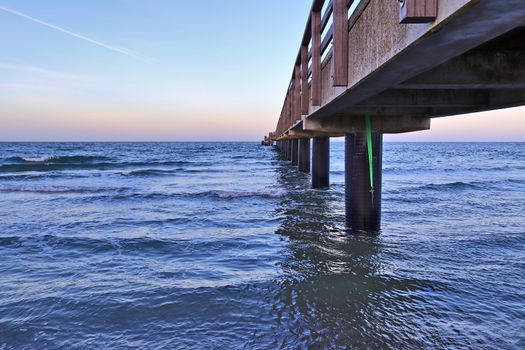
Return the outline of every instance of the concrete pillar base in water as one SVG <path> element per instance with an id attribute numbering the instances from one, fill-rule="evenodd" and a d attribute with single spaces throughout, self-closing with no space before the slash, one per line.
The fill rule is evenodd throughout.
<path id="1" fill-rule="evenodd" d="M 329 137 L 322 136 L 324 137 L 314 137 L 312 144 L 312 188 L 329 188 L 329 172 L 330 142 Z"/>
<path id="2" fill-rule="evenodd" d="M 372 166 L 374 187 L 372 193 L 370 183 L 370 173 L 366 133 L 361 133 L 347 134 L 345 140 L 345 189 L 346 211 L 346 224 L 348 228 L 359 231 L 376 232 L 380 230 L 381 216 L 381 193 L 382 171 L 382 134 L 378 133 L 372 133 Z"/>
<path id="3" fill-rule="evenodd" d="M 304 139 L 299 139 L 299 161 L 298 159 L 299 167 L 299 171 L 304 172 L 309 172 L 310 170 L 310 139 L 306 138 L 302 138 Z"/>

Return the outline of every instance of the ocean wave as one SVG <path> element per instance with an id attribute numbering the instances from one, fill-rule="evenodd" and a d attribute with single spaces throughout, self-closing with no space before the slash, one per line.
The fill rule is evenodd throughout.
<path id="1" fill-rule="evenodd" d="M 23 193 L 30 193 L 53 194 L 80 193 L 98 193 L 109 190 L 106 188 L 80 187 L 58 186 L 39 186 L 23 185 L 21 186 L 0 186 L 0 192 Z"/>
<path id="2" fill-rule="evenodd" d="M 91 163 L 97 161 L 106 161 L 111 159 L 103 156 L 88 156 L 76 155 L 74 156 L 58 156 L 36 157 L 24 157 L 18 156 L 10 157 L 5 160 L 7 163 L 24 164 L 31 163 L 29 164 L 37 163 L 60 164 L 68 164 Z"/>
<path id="3" fill-rule="evenodd" d="M 19 236 L 0 236 L 0 248 L 19 248 L 24 247 L 24 249 L 32 248 L 37 250 L 51 248 L 69 251 L 87 251 L 94 253 L 114 252 L 127 253 L 131 252 L 144 255 L 155 254 L 163 257 L 172 256 L 180 257 L 186 255 L 191 255 L 198 251 L 207 252 L 215 250 L 224 250 L 236 248 L 241 244 L 245 247 L 247 243 L 239 243 L 239 239 L 201 240 L 188 241 L 183 239 L 175 239 L 159 237 L 114 237 L 110 238 L 87 236 L 68 236 L 53 234 L 46 234 L 42 235 L 32 235 L 23 237 Z M 250 245 L 255 246 L 259 243 L 255 242 Z"/>
<path id="4" fill-rule="evenodd" d="M 182 173 L 197 173 L 201 174 L 212 173 L 220 173 L 224 171 L 220 169 L 211 169 L 203 167 L 204 168 L 189 168 L 177 167 L 179 168 L 167 169 L 157 169 L 153 168 L 149 169 L 142 169 L 134 170 L 127 172 L 121 172 L 120 175 L 125 176 L 147 177 L 164 176 L 169 176 L 176 175 Z"/>
<path id="5" fill-rule="evenodd" d="M 196 165 L 201 164 L 195 164 L 189 161 L 153 161 L 121 162 L 111 161 L 102 157 L 61 157 L 55 158 L 51 157 L 47 158 L 30 158 L 12 157 L 8 163 L 0 164 L 0 173 L 38 172 L 45 172 L 67 170 L 102 170 L 121 169 L 137 167 L 172 166 L 178 167 L 191 164 Z M 24 159 L 16 161 L 17 158 Z"/>
<path id="6" fill-rule="evenodd" d="M 173 175 L 177 173 L 186 170 L 183 168 L 178 168 L 174 169 L 145 169 L 135 170 L 125 173 L 121 173 L 122 175 L 127 176 L 147 177 L 152 176 L 164 176 Z"/>
<path id="7" fill-rule="evenodd" d="M 280 198 L 284 195 L 282 192 L 276 191 L 275 193 L 265 192 L 238 191 L 215 190 L 200 192 L 199 193 L 187 194 L 188 196 L 193 197 L 206 197 L 218 199 L 230 199 L 228 200 L 247 198 L 258 198 L 271 199 Z"/>
<path id="8" fill-rule="evenodd" d="M 85 178 L 90 176 L 87 174 L 77 173 L 47 172 L 43 172 L 39 173 L 28 173 L 10 174 L 6 174 L 0 175 L 0 181 L 25 181 L 47 179 L 62 179 Z"/>
<path id="9" fill-rule="evenodd" d="M 414 167 L 392 166 L 387 166 L 383 168 L 383 172 L 389 174 L 402 174 L 431 173 L 438 173 L 442 172 L 451 173 L 461 173 L 472 172 L 476 173 L 481 172 L 491 172 L 506 171 L 521 170 L 525 170 L 525 166 L 515 165 L 517 166 L 505 165 L 500 166 L 484 167 L 458 167 L 454 168 L 446 167 L 448 168 L 430 167 Z"/>
<path id="10" fill-rule="evenodd" d="M 482 188 L 478 185 L 473 183 L 469 183 L 458 181 L 460 182 L 456 182 L 437 184 L 428 184 L 420 187 L 421 189 L 434 190 L 460 190 L 473 189 L 477 189 Z"/>
<path id="11" fill-rule="evenodd" d="M 120 191 L 116 193 L 107 192 L 99 196 L 91 196 L 83 198 L 79 200 L 92 202 L 93 201 L 118 201 L 155 200 L 155 201 L 179 198 L 191 200 L 196 199 L 225 200 L 250 199 L 274 199 L 283 197 L 285 193 L 279 192 L 272 193 L 268 192 L 228 191 L 222 190 L 212 190 L 194 193 L 163 193 L 157 192 L 145 193 L 133 192 L 127 193 L 124 191 Z"/>

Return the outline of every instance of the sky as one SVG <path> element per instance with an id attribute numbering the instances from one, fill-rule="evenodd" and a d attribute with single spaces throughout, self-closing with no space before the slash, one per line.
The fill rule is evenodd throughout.
<path id="1" fill-rule="evenodd" d="M 275 127 L 311 4 L 310 0 L 221 1 L 145 0 L 45 0 L 0 0 L 0 141 L 128 141 L 259 140 Z M 392 141 L 525 141 L 525 108 L 520 108 L 432 120 L 432 130 L 384 137 Z"/>

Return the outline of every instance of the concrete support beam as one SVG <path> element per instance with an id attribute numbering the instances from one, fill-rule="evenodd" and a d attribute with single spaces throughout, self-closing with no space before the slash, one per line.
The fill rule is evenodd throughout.
<path id="1" fill-rule="evenodd" d="M 381 193 L 382 171 L 382 134 L 378 133 L 372 133 L 372 145 L 373 155 L 372 159 L 373 179 L 374 186 L 371 192 L 368 150 L 366 136 L 365 132 L 360 132 L 346 135 L 345 142 L 345 189 L 346 211 L 346 223 L 348 228 L 358 231 L 376 232 L 380 230 L 381 214 Z"/>
<path id="2" fill-rule="evenodd" d="M 312 145 L 312 188 L 329 188 L 329 179 L 330 143 L 329 137 L 314 137 Z"/>
<path id="3" fill-rule="evenodd" d="M 336 116 L 329 118 L 319 119 L 319 120 L 308 118 L 303 121 L 303 130 L 306 132 L 332 134 L 332 136 L 339 135 L 342 133 L 349 133 L 360 132 L 365 130 L 364 120 L 363 116 L 367 114 L 371 115 L 371 109 L 363 109 L 360 114 L 344 116 Z M 372 124 L 375 131 L 382 133 L 397 133 L 424 130 L 430 129 L 430 119 L 428 118 L 413 116 L 382 116 L 372 115 Z"/>
<path id="4" fill-rule="evenodd" d="M 298 164 L 298 139 L 292 139 L 291 141 L 290 139 L 291 145 L 291 161 L 293 166 L 297 166 Z"/>
<path id="5" fill-rule="evenodd" d="M 447 1 L 447 5 L 440 6 L 437 21 L 432 25 L 400 25 L 394 22 L 386 22 L 380 26 L 376 25 L 379 11 L 399 11 L 399 5 L 394 1 L 372 1 L 361 16 L 350 32 L 349 43 L 353 45 L 349 59 L 350 77 L 348 89 L 342 96 L 337 95 L 321 108 L 310 115 L 316 119 L 321 119 L 348 112 L 353 106 L 381 92 L 394 87 L 433 68 L 508 32 L 525 24 L 525 8 L 522 0 L 490 0 L 476 1 L 467 1 L 469 6 L 455 7 L 461 1 Z M 434 89 L 444 86 L 439 85 L 429 86 Z M 447 11 L 451 6 L 453 13 Z M 494 67 L 491 72 L 498 72 Z M 405 86 L 411 89 L 415 86 Z"/>
<path id="6" fill-rule="evenodd" d="M 521 27 L 512 31 L 497 39 L 438 66 L 426 72 L 408 80 L 399 85 L 399 88 L 418 89 L 525 89 L 525 39 L 525 28 Z"/>
<path id="7" fill-rule="evenodd" d="M 457 90 L 441 89 L 434 90 L 404 89 L 390 89 L 358 104 L 357 107 L 362 108 L 386 108 L 393 107 L 410 109 L 416 107 L 470 107 L 483 106 L 487 104 L 489 97 L 488 91 Z"/>
<path id="8" fill-rule="evenodd" d="M 310 170 L 310 139 L 308 138 L 303 138 L 299 139 L 299 171 L 304 172 L 309 172 Z"/>

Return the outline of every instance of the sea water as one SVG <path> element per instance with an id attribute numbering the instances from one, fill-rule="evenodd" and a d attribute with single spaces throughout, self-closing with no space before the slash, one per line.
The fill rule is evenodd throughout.
<path id="1" fill-rule="evenodd" d="M 188 349 L 407 348 L 525 349 L 525 143 L 384 143 L 382 233 L 376 236 L 347 233 L 344 223 L 344 143 L 331 144 L 331 189 L 311 190 L 309 174 L 299 173 L 272 148 L 253 143 L 0 143 L 0 349 L 98 349 L 103 348 Z"/>

